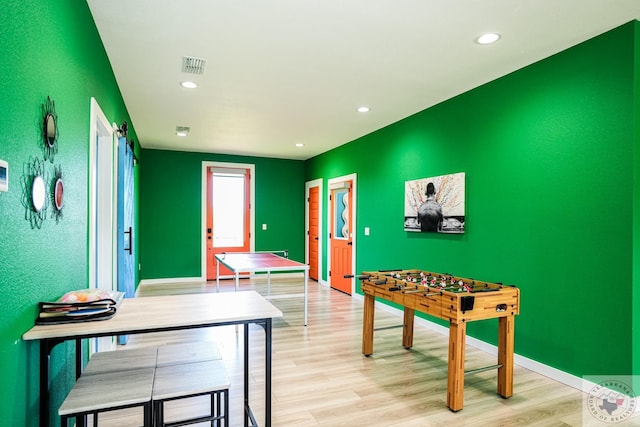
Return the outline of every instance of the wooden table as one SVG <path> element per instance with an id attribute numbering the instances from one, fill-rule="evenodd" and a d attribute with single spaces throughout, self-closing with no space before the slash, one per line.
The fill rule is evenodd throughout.
<path id="1" fill-rule="evenodd" d="M 40 340 L 40 426 L 49 426 L 50 410 L 48 383 L 50 379 L 49 360 L 52 349 L 59 343 L 69 340 L 76 340 L 76 375 L 79 376 L 82 368 L 82 356 L 81 339 L 105 336 L 110 336 L 168 331 L 238 324 L 244 324 L 244 426 L 257 424 L 249 404 L 249 324 L 261 325 L 265 331 L 265 426 L 271 426 L 272 334 L 272 319 L 282 317 L 282 312 L 255 291 L 175 295 L 124 299 L 118 308 L 115 316 L 108 320 L 54 325 L 36 325 L 22 336 L 24 340 Z"/>
<path id="2" fill-rule="evenodd" d="M 364 299 L 362 351 L 365 356 L 373 355 L 373 345 L 375 297 L 404 306 L 404 312 L 402 346 L 408 349 L 412 347 L 415 310 L 449 321 L 449 343 L 447 405 L 453 412 L 463 409 L 466 324 L 471 321 L 498 318 L 498 364 L 466 372 L 478 372 L 494 368 L 498 369 L 497 393 L 506 398 L 513 395 L 514 316 L 519 314 L 520 293 L 516 287 L 417 270 L 396 270 L 392 271 L 364 272 L 360 278 Z"/>
<path id="3" fill-rule="evenodd" d="M 216 263 L 216 285 L 219 292 L 220 264 L 228 268 L 234 274 L 236 291 L 238 291 L 239 285 L 239 277 L 241 273 L 267 272 L 268 293 L 270 291 L 270 274 L 273 272 L 290 272 L 300 271 L 304 273 L 304 325 L 307 326 L 307 307 L 308 279 L 309 265 L 288 259 L 288 251 L 285 250 L 281 251 L 253 252 L 226 252 L 215 255 Z"/>

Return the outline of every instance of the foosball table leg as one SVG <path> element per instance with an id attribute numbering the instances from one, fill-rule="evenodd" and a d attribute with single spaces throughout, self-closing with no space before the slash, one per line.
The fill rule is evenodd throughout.
<path id="1" fill-rule="evenodd" d="M 508 398 L 513 395 L 513 380 L 514 358 L 514 325 L 515 321 L 514 316 L 499 317 L 498 332 L 498 365 L 502 365 L 498 369 L 497 393 L 503 397 Z"/>
<path id="2" fill-rule="evenodd" d="M 464 385 L 465 344 L 466 334 L 466 322 L 456 323 L 451 322 L 449 329 L 449 347 L 448 370 L 447 405 L 452 411 L 456 412 L 463 408 Z"/>
<path id="3" fill-rule="evenodd" d="M 403 333 L 402 344 L 405 349 L 410 349 L 413 345 L 414 316 L 415 313 L 413 309 L 405 307 L 404 310 Z"/>
<path id="4" fill-rule="evenodd" d="M 364 297 L 363 325 L 362 348 L 362 353 L 366 356 L 370 356 L 373 352 L 373 341 L 374 325 L 375 303 L 375 298 L 371 295 L 365 294 Z"/>

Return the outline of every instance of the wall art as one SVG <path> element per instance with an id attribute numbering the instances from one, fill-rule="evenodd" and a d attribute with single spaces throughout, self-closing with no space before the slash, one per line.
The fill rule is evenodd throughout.
<path id="1" fill-rule="evenodd" d="M 404 217 L 404 230 L 412 232 L 429 232 L 462 234 L 465 229 L 465 172 L 451 174 L 419 179 L 405 182 Z"/>
<path id="2" fill-rule="evenodd" d="M 58 118 L 55 108 L 55 102 L 48 96 L 46 102 L 42 106 L 42 121 L 41 130 L 43 151 L 45 160 L 50 160 L 53 164 L 54 158 L 58 151 L 58 137 L 59 133 Z"/>
<path id="3" fill-rule="evenodd" d="M 62 218 L 62 212 L 64 197 L 64 183 L 63 178 L 62 169 L 60 165 L 54 167 L 54 172 L 52 180 L 51 178 L 50 190 L 49 194 L 52 208 L 52 217 L 56 219 L 56 222 Z"/>
<path id="4" fill-rule="evenodd" d="M 24 166 L 22 181 L 22 204 L 25 209 L 25 219 L 30 222 L 31 228 L 41 228 L 43 222 L 46 216 L 46 211 L 48 200 L 46 186 L 47 176 L 44 161 L 37 158 L 31 158 Z"/>

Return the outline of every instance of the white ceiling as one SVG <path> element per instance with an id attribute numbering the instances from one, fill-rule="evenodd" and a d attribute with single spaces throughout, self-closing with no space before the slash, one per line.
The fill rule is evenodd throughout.
<path id="1" fill-rule="evenodd" d="M 303 160 L 351 141 L 447 99 L 558 52 L 640 16 L 640 0 L 125 0 L 87 0 L 140 142 L 143 148 L 249 155 Z M 205 74 L 200 76 L 181 72 L 183 55 L 206 59 Z M 490 30 L 503 36 L 496 44 L 483 46 L 473 42 L 477 36 Z M 175 135 L 176 126 L 191 126 L 190 136 L 181 138 Z M 179 86 L 184 79 L 196 81 L 199 87 L 190 91 Z M 355 112 L 362 104 L 371 107 L 369 114 Z"/>

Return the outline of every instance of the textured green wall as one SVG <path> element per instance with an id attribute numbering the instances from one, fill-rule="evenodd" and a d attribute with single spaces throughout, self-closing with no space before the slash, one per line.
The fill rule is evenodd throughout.
<path id="1" fill-rule="evenodd" d="M 0 158 L 9 162 L 9 192 L 0 192 L 0 293 L 3 299 L 0 315 L 0 395 L 5 396 L 0 409 L 0 424 L 10 426 L 39 426 L 38 411 L 38 342 L 22 342 L 21 335 L 35 323 L 37 301 L 59 298 L 65 291 L 86 287 L 88 283 L 87 215 L 88 211 L 88 154 L 90 97 L 94 96 L 109 119 L 117 122 L 130 121 L 87 5 L 84 1 L 66 0 L 53 1 L 43 0 L 0 0 L 0 129 Z M 53 161 L 62 167 L 65 186 L 63 216 L 58 222 L 47 215 L 40 228 L 32 229 L 25 217 L 21 182 L 27 162 L 33 157 L 44 158 L 40 140 L 41 105 L 49 95 L 55 102 L 59 125 L 59 150 Z M 54 404 L 63 398 L 73 376 L 73 365 L 65 363 L 75 354 L 71 346 L 61 345 L 54 350 L 51 363 L 55 383 Z M 47 162 L 46 169 L 50 174 L 53 166 Z"/>
<path id="2" fill-rule="evenodd" d="M 293 260 L 304 261 L 304 202 L 304 162 L 289 160 L 156 150 L 142 150 L 143 161 L 140 174 L 140 224 L 141 278 L 146 279 L 180 277 L 201 277 L 201 205 L 202 161 L 212 161 L 255 164 L 255 250 L 271 250 L 288 249 Z M 260 229 L 263 223 L 269 224 L 267 231 Z"/>
<path id="3" fill-rule="evenodd" d="M 632 243 L 634 179 L 634 74 L 634 35 L 638 26 L 637 21 L 619 28 L 438 105 L 308 161 L 306 179 L 328 178 L 357 172 L 357 270 L 400 268 L 420 268 L 517 285 L 521 290 L 521 314 L 516 321 L 516 352 L 575 375 L 632 373 Z M 466 171 L 466 231 L 464 235 L 440 235 L 403 232 L 403 201 L 405 180 Z M 496 345 L 496 321 L 476 322 L 468 326 L 469 334 Z M 371 236 L 364 236 L 363 227 L 370 227 Z"/>
<path id="4" fill-rule="evenodd" d="M 640 266 L 640 224 L 640 167 L 636 166 L 640 164 L 640 22 L 636 22 L 635 41 L 634 45 L 635 49 L 634 86 L 634 114 L 633 118 L 634 128 L 634 140 L 633 161 L 634 165 L 633 174 L 633 181 L 634 185 L 633 196 L 633 258 L 632 303 L 633 311 L 632 316 L 632 330 L 636 332 L 633 336 L 633 346 L 632 350 L 633 360 L 633 366 L 632 371 L 635 375 L 635 380 L 632 386 L 636 393 L 640 393 L 640 334 L 637 333 L 640 329 L 640 269 L 636 266 Z"/>

